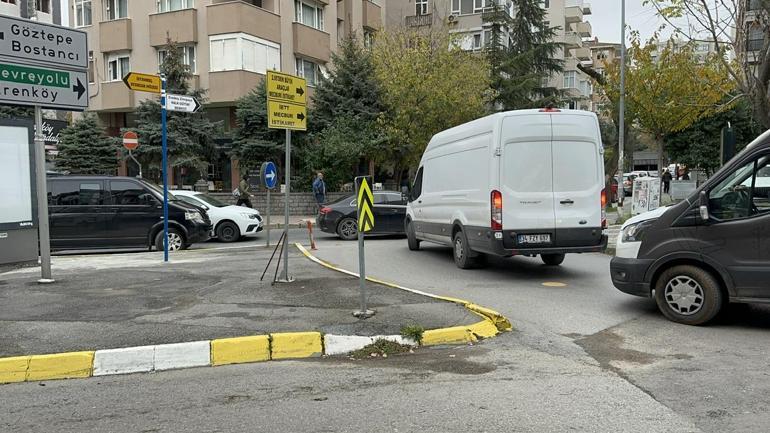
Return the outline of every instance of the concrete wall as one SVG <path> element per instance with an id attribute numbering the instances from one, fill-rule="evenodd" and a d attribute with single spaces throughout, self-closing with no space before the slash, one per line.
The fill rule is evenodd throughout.
<path id="1" fill-rule="evenodd" d="M 301 193 L 291 193 L 290 200 L 290 215 L 301 216 L 313 216 L 317 214 L 318 208 L 314 197 L 312 193 L 305 192 Z M 278 192 L 271 194 L 271 215 L 284 215 L 284 195 Z M 267 211 L 266 207 L 267 193 L 256 193 L 251 201 L 253 207 L 260 211 L 264 215 Z M 209 193 L 220 200 L 228 203 L 235 204 L 237 199 L 231 193 Z M 338 193 L 327 193 L 327 202 L 332 202 L 344 197 L 353 195 L 350 193 L 336 192 Z"/>

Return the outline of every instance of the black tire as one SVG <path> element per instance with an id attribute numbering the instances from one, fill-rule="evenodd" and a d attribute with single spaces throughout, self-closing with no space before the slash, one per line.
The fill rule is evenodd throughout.
<path id="1" fill-rule="evenodd" d="M 563 262 L 565 258 L 565 254 L 541 254 L 541 259 L 545 265 L 552 266 L 558 266 Z"/>
<path id="2" fill-rule="evenodd" d="M 175 251 L 187 249 L 189 245 L 187 243 L 184 235 L 182 231 L 178 229 L 173 227 L 169 227 L 168 231 L 169 243 L 169 251 Z M 164 250 L 163 235 L 163 230 L 161 230 L 156 234 L 154 243 L 157 250 L 162 251 Z"/>
<path id="3" fill-rule="evenodd" d="M 241 237 L 240 228 L 234 223 L 230 221 L 225 221 L 220 223 L 217 227 L 216 232 L 217 239 L 222 242 L 228 243 L 238 241 Z"/>
<path id="4" fill-rule="evenodd" d="M 719 282 L 712 274 L 701 268 L 690 265 L 679 265 L 666 270 L 660 275 L 655 285 L 655 299 L 659 309 L 666 318 L 675 322 L 690 325 L 702 325 L 714 318 L 721 310 L 724 302 L 722 290 Z"/>
<path id="5" fill-rule="evenodd" d="M 357 239 L 358 235 L 357 224 L 356 220 L 352 218 L 347 217 L 344 218 L 338 223 L 336 231 L 339 237 L 344 240 L 353 240 Z"/>
<path id="6" fill-rule="evenodd" d="M 417 239 L 415 233 L 413 224 L 411 220 L 407 220 L 405 230 L 407 238 L 409 250 L 414 251 L 419 250 L 421 241 Z"/>
<path id="7" fill-rule="evenodd" d="M 468 243 L 467 238 L 462 230 L 458 230 L 453 237 L 453 254 L 456 265 L 462 269 L 471 269 L 477 267 L 479 262 L 477 253 L 471 250 Z"/>

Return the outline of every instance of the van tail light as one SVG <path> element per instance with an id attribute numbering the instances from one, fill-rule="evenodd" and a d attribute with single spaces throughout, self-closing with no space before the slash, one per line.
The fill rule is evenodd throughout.
<path id="1" fill-rule="evenodd" d="M 319 211 L 319 213 L 324 214 L 328 214 L 333 211 L 332 210 L 330 207 L 322 207 Z"/>
<path id="2" fill-rule="evenodd" d="M 601 225 L 602 229 L 606 229 L 607 227 L 606 211 L 607 203 L 607 193 L 605 188 L 601 192 Z"/>
<path id="3" fill-rule="evenodd" d="M 494 190 L 491 193 L 491 226 L 492 230 L 499 231 L 503 229 L 502 222 L 503 208 L 502 199 L 502 195 L 500 191 Z"/>

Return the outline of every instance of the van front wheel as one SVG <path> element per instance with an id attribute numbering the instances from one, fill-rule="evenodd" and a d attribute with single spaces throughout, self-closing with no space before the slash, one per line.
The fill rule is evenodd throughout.
<path id="1" fill-rule="evenodd" d="M 462 269 L 470 269 L 476 267 L 478 264 L 478 254 L 472 251 L 469 246 L 464 232 L 460 230 L 454 235 L 453 244 L 454 259 L 457 266 Z"/>
<path id="2" fill-rule="evenodd" d="M 549 266 L 557 266 L 564 262 L 565 254 L 541 254 L 541 258 L 544 263 Z"/>
<path id="3" fill-rule="evenodd" d="M 176 251 L 185 249 L 189 246 L 186 243 L 183 233 L 178 229 L 171 227 L 168 230 L 168 247 L 169 251 Z M 155 246 L 158 251 L 164 251 L 163 232 L 162 230 L 157 233 L 155 240 Z"/>
<path id="4" fill-rule="evenodd" d="M 655 300 L 660 310 L 666 318 L 675 322 L 691 325 L 700 325 L 706 323 L 715 317 L 722 307 L 724 301 L 722 292 L 720 288 L 720 284 L 711 273 L 699 267 L 688 265 L 680 265 L 668 269 L 661 274 L 655 285 Z"/>

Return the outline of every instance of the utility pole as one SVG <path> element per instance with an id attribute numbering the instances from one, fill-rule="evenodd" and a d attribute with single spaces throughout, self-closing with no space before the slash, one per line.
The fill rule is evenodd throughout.
<path id="1" fill-rule="evenodd" d="M 622 189 L 624 166 L 625 125 L 625 84 L 626 62 L 625 17 L 625 0 L 621 0 L 621 45 L 620 88 L 619 105 L 618 140 L 619 156 L 618 169 L 620 173 L 619 184 L 620 193 L 624 199 L 625 194 Z"/>

